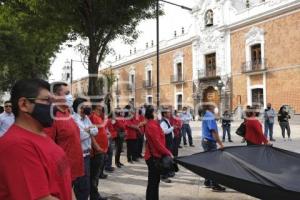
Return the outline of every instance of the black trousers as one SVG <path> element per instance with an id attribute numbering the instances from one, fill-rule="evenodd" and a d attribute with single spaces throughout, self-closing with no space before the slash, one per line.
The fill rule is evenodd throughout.
<path id="1" fill-rule="evenodd" d="M 287 130 L 287 134 L 289 139 L 290 137 L 291 132 L 289 122 L 281 122 L 279 123 L 282 131 L 282 137 L 285 138 L 285 130 Z"/>
<path id="2" fill-rule="evenodd" d="M 109 143 L 108 150 L 106 156 L 105 162 L 105 166 L 106 170 L 107 168 L 111 168 L 112 166 L 113 153 L 114 147 L 112 140 L 113 139 L 109 139 Z"/>
<path id="3" fill-rule="evenodd" d="M 178 137 L 175 136 L 173 139 L 173 144 L 172 153 L 174 157 L 177 157 L 178 155 L 178 150 L 180 142 L 180 136 Z"/>
<path id="4" fill-rule="evenodd" d="M 146 161 L 146 163 L 148 167 L 148 183 L 146 193 L 146 200 L 159 200 L 159 189 L 160 177 L 160 173 L 159 169 L 155 166 L 153 158 L 151 157 L 150 159 Z"/>
<path id="5" fill-rule="evenodd" d="M 137 144 L 138 142 L 137 146 L 137 150 L 138 156 L 142 155 L 144 143 L 144 135 L 142 135 L 138 137 L 138 139 Z"/>
<path id="6" fill-rule="evenodd" d="M 135 160 L 138 158 L 137 153 L 137 139 L 129 139 L 125 142 L 127 142 L 127 156 L 128 162 Z"/>
<path id="7" fill-rule="evenodd" d="M 170 151 L 172 151 L 173 147 L 173 138 L 172 133 L 167 134 L 165 136 L 166 148 Z"/>
<path id="8" fill-rule="evenodd" d="M 122 137 L 117 137 L 115 140 L 115 145 L 116 149 L 115 154 L 115 164 L 119 164 L 120 162 L 120 158 L 123 148 L 124 138 Z"/>
<path id="9" fill-rule="evenodd" d="M 77 200 L 88 200 L 90 193 L 90 157 L 89 155 L 84 157 L 84 176 L 78 178 L 73 182 L 74 186 L 74 192 Z"/>
<path id="10" fill-rule="evenodd" d="M 90 172 L 91 174 L 90 181 L 91 189 L 90 196 L 90 200 L 98 200 L 101 196 L 99 193 L 98 189 L 99 179 L 100 174 L 103 173 L 104 166 L 105 162 L 105 154 L 98 154 L 91 158 Z"/>

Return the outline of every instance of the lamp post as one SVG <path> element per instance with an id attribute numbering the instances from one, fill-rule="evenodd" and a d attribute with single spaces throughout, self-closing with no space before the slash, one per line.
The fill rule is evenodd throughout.
<path id="1" fill-rule="evenodd" d="M 117 107 L 119 110 L 119 88 L 118 83 L 119 79 L 118 76 L 116 80 L 117 82 L 117 86 L 116 93 Z"/>
<path id="2" fill-rule="evenodd" d="M 185 6 L 173 3 L 168 1 L 162 0 L 157 0 L 156 3 L 156 31 L 157 53 L 157 87 L 157 108 L 159 108 L 160 104 L 160 94 L 159 96 L 160 90 L 160 86 L 159 88 L 160 80 L 160 71 L 159 73 L 160 65 L 160 61 L 159 57 L 160 53 L 159 44 L 159 1 L 175 6 L 179 7 L 186 10 L 192 11 L 192 8 L 189 8 Z"/>
<path id="3" fill-rule="evenodd" d="M 225 86 L 222 80 L 219 80 L 217 84 L 217 85 L 219 92 L 220 98 L 219 109 L 219 113 L 221 117 L 223 111 L 222 108 L 222 99 L 223 101 L 222 94 L 222 88 Z"/>
<path id="4" fill-rule="evenodd" d="M 89 62 L 75 60 L 71 59 L 70 64 L 70 78 L 71 92 L 72 95 L 72 90 L 73 86 L 72 88 L 73 80 L 73 62 L 83 63 L 87 63 Z"/>

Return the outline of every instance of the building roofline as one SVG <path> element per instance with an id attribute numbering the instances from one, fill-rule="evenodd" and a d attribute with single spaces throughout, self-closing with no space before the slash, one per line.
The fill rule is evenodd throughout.
<path id="1" fill-rule="evenodd" d="M 247 26 L 253 24 L 260 22 L 262 22 L 265 20 L 282 15 L 300 9 L 300 1 L 298 2 L 292 1 L 294 2 L 288 3 L 290 4 L 285 4 L 279 7 L 274 7 L 274 8 L 262 13 L 257 14 L 251 17 L 248 17 L 239 21 L 233 23 L 229 25 L 225 25 L 219 28 L 220 31 L 229 30 L 233 31 Z"/>

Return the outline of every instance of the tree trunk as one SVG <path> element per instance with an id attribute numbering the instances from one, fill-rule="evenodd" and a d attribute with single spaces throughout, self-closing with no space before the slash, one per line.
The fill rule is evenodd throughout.
<path id="1" fill-rule="evenodd" d="M 100 95 L 99 92 L 97 81 L 98 77 L 98 70 L 99 66 L 97 64 L 97 52 L 98 54 L 96 42 L 92 39 L 94 38 L 89 38 L 89 52 L 88 65 L 89 79 L 88 94 L 89 96 L 93 96 Z"/>

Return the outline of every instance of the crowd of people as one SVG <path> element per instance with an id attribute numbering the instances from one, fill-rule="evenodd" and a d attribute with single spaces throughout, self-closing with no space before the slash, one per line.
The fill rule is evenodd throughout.
<path id="1" fill-rule="evenodd" d="M 4 103 L 4 111 L 0 116 L 0 199 L 38 199 L 53 200 L 60 199 L 67 200 L 76 198 L 78 200 L 102 200 L 107 199 L 99 192 L 99 180 L 106 179 L 109 173 L 113 173 L 116 169 L 124 166 L 120 158 L 126 143 L 126 151 L 127 163 L 133 164 L 144 158 L 148 167 L 148 183 L 146 193 L 146 200 L 159 200 L 159 184 L 161 180 L 167 183 L 173 182 L 169 179 L 176 175 L 176 169 L 162 170 L 157 164 L 158 160 L 166 156 L 176 159 L 180 148 L 188 145 L 194 147 L 190 121 L 194 119 L 186 107 L 183 108 L 183 112 L 179 114 L 170 106 L 163 106 L 160 110 L 161 117 L 152 105 L 145 105 L 137 109 L 130 105 L 107 112 L 103 99 L 74 98 L 70 92 L 68 84 L 60 81 L 52 84 L 40 79 L 19 80 L 11 89 L 11 100 Z M 226 110 L 222 118 L 223 138 L 219 137 L 215 108 L 212 104 L 203 105 L 204 115 L 202 122 L 202 146 L 205 151 L 213 151 L 217 149 L 217 144 L 222 149 L 227 135 L 228 141 L 232 143 L 230 129 L 232 120 L 229 112 Z M 245 113 L 244 132 L 243 136 L 248 145 L 261 144 L 270 144 L 267 136 L 273 141 L 273 128 L 275 113 L 269 104 L 265 114 L 265 133 L 262 125 L 257 118 L 257 109 L 253 107 L 248 107 Z M 285 138 L 285 129 L 290 139 L 289 115 L 284 107 L 279 110 L 278 118 L 282 131 L 283 138 Z M 205 180 L 205 186 L 215 191 L 225 191 L 225 189 L 213 180 Z"/>
<path id="2" fill-rule="evenodd" d="M 144 157 L 149 168 L 149 182 L 147 190 L 147 199 L 155 200 L 154 196 L 158 195 L 158 184 L 160 180 L 170 183 L 170 178 L 175 176 L 174 171 L 169 170 L 162 172 L 153 168 L 152 159 L 156 159 L 165 154 L 174 157 L 178 156 L 178 149 L 183 147 L 180 144 L 182 132 L 187 133 L 189 144 L 193 148 L 193 140 L 189 123 L 192 117 L 186 110 L 179 116 L 173 115 L 172 107 L 164 107 L 160 124 L 154 116 L 154 109 L 150 106 L 143 106 L 139 109 L 135 109 L 130 104 L 121 109 L 116 109 L 107 114 L 103 99 L 96 99 L 78 98 L 74 99 L 70 92 L 68 84 L 61 82 L 56 82 L 51 85 L 46 81 L 38 79 L 19 80 L 11 89 L 11 100 L 4 103 L 4 112 L 0 116 L 1 129 L 0 148 L 0 199 L 62 199 L 67 200 L 75 197 L 79 200 L 98 200 L 107 199 L 99 193 L 99 179 L 106 179 L 109 173 L 113 173 L 116 167 L 121 169 L 124 165 L 120 158 L 125 142 L 127 162 L 133 164 Z M 183 144 L 188 144 L 184 133 Z M 113 165 L 113 153 L 114 155 L 115 167 Z"/>

